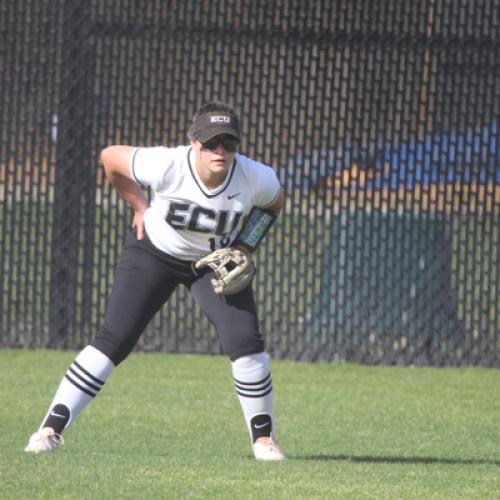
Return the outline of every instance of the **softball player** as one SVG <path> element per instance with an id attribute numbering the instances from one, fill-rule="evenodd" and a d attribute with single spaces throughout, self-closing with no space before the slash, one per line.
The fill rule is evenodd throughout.
<path id="1" fill-rule="evenodd" d="M 276 175 L 271 168 L 237 153 L 241 136 L 239 120 L 233 109 L 226 104 L 214 101 L 206 104 L 195 114 L 189 133 L 190 145 L 171 148 L 162 147 L 142 148 L 120 145 L 110 146 L 103 150 L 101 158 L 108 179 L 133 209 L 133 234 L 127 239 L 118 262 L 103 324 L 93 341 L 80 352 L 65 374 L 38 431 L 31 436 L 25 451 L 37 453 L 50 451 L 63 442 L 62 434 L 74 421 L 87 404 L 97 395 L 115 367 L 129 355 L 148 323 L 180 283 L 186 286 L 200 307 L 214 325 L 224 351 L 230 358 L 234 383 L 248 429 L 255 458 L 261 460 L 283 460 L 285 456 L 276 443 L 271 374 L 258 319 L 251 283 L 255 271 L 250 257 L 282 208 L 283 194 Z M 151 188 L 151 203 L 145 195 L 143 187 Z"/>

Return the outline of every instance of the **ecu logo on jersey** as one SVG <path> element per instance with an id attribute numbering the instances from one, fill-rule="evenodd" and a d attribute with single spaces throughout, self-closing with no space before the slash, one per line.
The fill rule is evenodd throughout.
<path id="1" fill-rule="evenodd" d="M 237 226 L 242 216 L 242 212 L 230 210 L 216 210 L 188 203 L 172 202 L 166 216 L 166 222 L 172 227 L 177 230 L 187 230 L 204 233 L 212 233 L 216 235 L 221 236 L 231 233 Z"/>

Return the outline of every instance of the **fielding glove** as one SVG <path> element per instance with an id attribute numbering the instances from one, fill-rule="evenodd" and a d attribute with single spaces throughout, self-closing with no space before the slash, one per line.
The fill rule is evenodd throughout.
<path id="1" fill-rule="evenodd" d="M 240 292 L 250 284 L 255 274 L 255 268 L 250 257 L 242 251 L 235 248 L 228 247 L 217 250 L 201 258 L 194 263 L 194 269 L 197 270 L 209 266 L 214 272 L 214 278 L 211 280 L 214 290 L 217 294 L 230 295 Z"/>

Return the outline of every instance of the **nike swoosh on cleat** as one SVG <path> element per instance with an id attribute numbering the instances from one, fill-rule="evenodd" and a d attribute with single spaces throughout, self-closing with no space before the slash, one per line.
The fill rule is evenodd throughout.
<path id="1" fill-rule="evenodd" d="M 265 423 L 260 425 L 256 424 L 254 424 L 254 426 L 256 429 L 260 429 L 269 425 L 270 423 L 271 422 L 267 422 Z"/>
<path id="2" fill-rule="evenodd" d="M 227 197 L 229 201 L 230 200 L 236 197 L 242 193 L 240 192 L 237 193 L 232 195 L 228 195 Z"/>
<path id="3" fill-rule="evenodd" d="M 61 418 L 65 418 L 67 417 L 53 412 L 52 411 L 50 415 L 53 416 Z"/>

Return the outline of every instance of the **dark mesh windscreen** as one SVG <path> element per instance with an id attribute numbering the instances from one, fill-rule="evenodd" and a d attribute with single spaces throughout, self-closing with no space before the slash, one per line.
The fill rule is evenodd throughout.
<path id="1" fill-rule="evenodd" d="M 275 168 L 286 193 L 286 208 L 255 257 L 258 268 L 255 290 L 268 349 L 276 358 L 381 363 L 500 366 L 500 0 L 265 1 L 39 0 L 0 0 L 0 347 L 48 347 L 77 349 L 87 344 L 101 324 L 119 250 L 130 229 L 132 213 L 106 181 L 98 164 L 99 151 L 111 144 L 174 146 L 186 142 L 191 116 L 202 103 L 212 98 L 227 101 L 239 111 L 245 133 L 241 152 Z M 182 287 L 149 325 L 137 348 L 147 351 L 221 353 L 216 333 Z"/>

